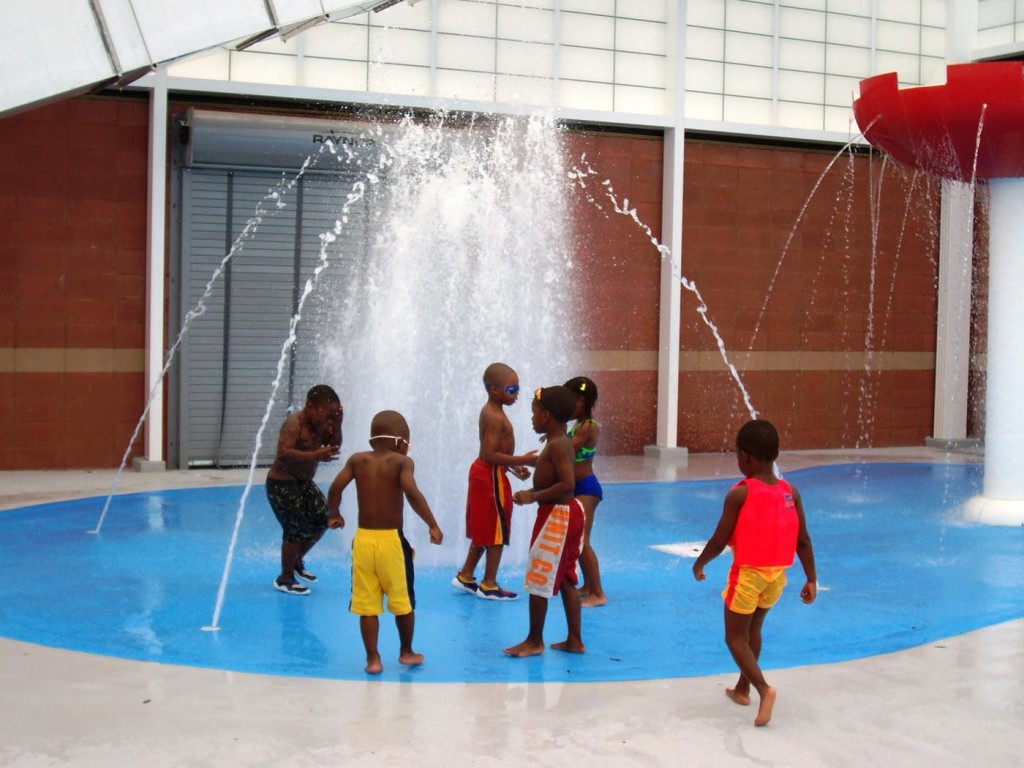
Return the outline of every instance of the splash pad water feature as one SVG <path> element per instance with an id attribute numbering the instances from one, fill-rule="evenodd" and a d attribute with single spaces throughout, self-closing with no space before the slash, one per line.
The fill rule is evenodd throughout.
<path id="1" fill-rule="evenodd" d="M 325 335 L 331 383 L 340 381 L 348 409 L 347 445 L 360 449 L 366 434 L 359 429 L 376 409 L 415 401 L 426 440 L 414 439 L 421 476 L 426 478 L 428 495 L 443 516 L 452 511 L 447 532 L 459 531 L 465 467 L 474 448 L 471 428 L 479 402 L 472 397 L 486 356 L 463 365 L 452 363 L 459 355 L 475 355 L 485 343 L 507 350 L 514 363 L 541 346 L 549 359 L 565 367 L 555 380 L 575 373 L 565 349 L 565 339 L 549 335 L 552 328 L 573 328 L 572 321 L 553 316 L 569 305 L 565 290 L 552 283 L 565 275 L 569 260 L 562 217 L 564 186 L 557 128 L 544 119 L 515 121 L 477 118 L 448 127 L 441 113 L 430 123 L 403 122 L 399 131 L 387 126 L 377 133 L 382 147 L 380 175 L 385 176 L 372 229 L 377 235 L 371 254 L 353 276 L 353 284 L 338 291 L 345 303 L 330 323 L 342 329 L 333 341 Z M 514 286 L 517 309 L 471 288 L 475 286 Z M 628 204 L 613 200 L 616 213 L 629 215 L 661 252 L 662 248 Z M 511 409 L 523 444 L 532 438 L 524 409 Z M 752 416 L 754 408 L 727 358 L 721 339 L 716 336 L 726 366 L 732 370 Z M 521 265 L 539 256 L 548 260 L 531 275 Z M 429 565 L 441 551 L 421 546 Z M 535 292 L 532 286 L 538 271 L 544 284 Z M 696 293 L 695 286 L 678 274 L 683 286 Z M 516 363 L 526 381 L 531 371 Z M 352 255 L 341 253 L 341 270 Z M 706 305 L 697 311 L 707 323 Z"/>
<path id="2" fill-rule="evenodd" d="M 321 543 L 315 593 L 301 600 L 270 591 L 266 574 L 276 561 L 279 527 L 269 515 L 251 515 L 243 528 L 221 632 L 198 632 L 210 614 L 205 586 L 214 583 L 226 533 L 235 517 L 239 486 L 124 494 L 101 536 L 82 547 L 82 522 L 93 514 L 97 498 L 12 509 L 0 515 L 0 555 L 9 566 L 0 621 L 0 636 L 44 645 L 137 660 L 288 676 L 366 680 L 357 620 L 347 612 L 350 528 Z M 813 533 L 826 595 L 809 611 L 790 590 L 773 611 L 773 643 L 763 659 L 770 668 L 832 662 L 911 647 L 1024 615 L 1024 538 L 1007 541 L 1001 530 L 958 522 L 954 508 L 980 485 L 979 467 L 950 464 L 857 464 L 791 470 L 789 475 L 815 514 Z M 709 533 L 732 477 L 678 482 L 608 483 L 604 535 L 602 566 L 617 595 L 613 605 L 585 614 L 586 655 L 548 653 L 528 659 L 507 659 L 500 651 L 523 634 L 526 605 L 485 602 L 451 590 L 448 568 L 417 568 L 416 639 L 428 662 L 410 671 L 393 662 L 398 642 L 393 630 L 380 632 L 386 680 L 398 682 L 584 682 L 684 677 L 732 671 L 732 662 L 722 643 L 720 585 L 725 581 L 729 558 L 719 558 L 708 568 L 709 583 L 697 584 L 689 571 L 693 555 L 669 552 L 665 544 L 696 541 Z M 548 615 L 552 640 L 561 628 L 559 611 Z M 901 573 L 899 591 L 877 573 Z M 508 567 L 509 577 L 520 580 L 522 568 Z M 24 547 L 27 537 L 39 538 L 38 546 Z M 40 559 L 55 566 L 40 572 Z"/>
<path id="3" fill-rule="evenodd" d="M 455 565 L 465 556 L 464 523 L 466 472 L 478 452 L 477 423 L 486 395 L 481 376 L 491 362 L 503 361 L 517 370 L 523 393 L 519 402 L 506 411 L 515 428 L 518 452 L 538 447 L 530 422 L 529 393 L 538 386 L 557 384 L 580 372 L 574 346 L 572 248 L 562 130 L 550 116 L 478 118 L 460 122 L 441 112 L 427 121 L 407 119 L 381 132 L 380 180 L 371 199 L 373 239 L 364 258 L 338 276 L 333 285 L 341 299 L 327 325 L 334 331 L 324 335 L 323 367 L 328 381 L 336 385 L 345 405 L 345 453 L 366 449 L 372 414 L 390 408 L 401 411 L 409 421 L 418 481 L 447 538 L 444 548 L 429 547 L 423 528 L 414 522 L 406 528 L 419 563 Z M 531 514 L 513 516 L 513 541 L 528 541 Z M 354 496 L 347 495 L 343 505 L 354 525 Z"/>
<path id="4" fill-rule="evenodd" d="M 899 89 L 895 72 L 861 81 L 861 96 L 854 104 L 854 114 L 867 140 L 902 163 L 961 183 L 987 179 L 990 197 L 989 278 L 987 354 L 985 465 L 983 492 L 966 503 L 964 510 L 968 519 L 999 525 L 1024 525 L 1024 478 L 1014 458 L 1024 442 L 1024 364 L 1024 338 L 1019 330 L 1024 326 L 1024 265 L 1020 259 L 1024 231 L 1024 130 L 1024 71 L 1020 62 L 949 65 L 946 85 Z"/>
<path id="5" fill-rule="evenodd" d="M 266 563 L 273 560 L 273 549 L 261 549 L 262 541 L 258 540 L 250 546 L 243 546 L 243 554 L 247 555 L 250 578 L 244 575 L 248 572 L 243 570 L 241 574 L 241 587 L 237 606 L 233 605 L 228 609 L 238 619 L 232 622 L 236 627 L 240 625 L 245 627 L 245 621 L 252 621 L 252 616 L 249 612 L 253 605 L 281 612 L 288 619 L 299 619 L 294 623 L 303 633 L 290 633 L 280 629 L 280 622 L 255 622 L 265 631 L 280 632 L 280 642 L 267 644 L 267 648 L 271 649 L 270 657 L 273 663 L 279 663 L 284 659 L 285 674 L 294 671 L 289 665 L 296 664 L 299 657 L 308 661 L 314 671 L 310 674 L 318 674 L 325 668 L 322 663 L 326 657 L 331 660 L 326 668 L 333 671 L 348 663 L 349 658 L 356 657 L 358 653 L 333 653 L 335 638 L 333 630 L 329 628 L 325 631 L 323 625 L 317 625 L 315 632 L 306 632 L 307 626 L 302 620 L 312 618 L 299 613 L 307 610 L 306 605 L 294 602 L 281 604 L 281 597 L 274 595 L 267 599 L 265 580 L 260 574 L 265 572 Z M 169 655 L 175 650 L 173 636 L 194 632 L 195 620 L 190 614 L 183 622 L 179 616 L 167 625 L 161 625 L 162 619 L 157 619 L 163 594 L 171 595 L 178 594 L 193 586 L 202 575 L 210 570 L 208 561 L 217 559 L 216 553 L 212 558 L 208 557 L 197 565 L 195 571 L 191 572 L 192 578 L 182 582 L 186 587 L 163 586 L 156 578 L 147 578 L 139 591 L 144 599 L 125 623 L 124 630 L 133 642 L 145 645 L 152 657 L 165 653 Z M 456 603 L 454 611 L 452 601 L 459 601 L 462 596 L 452 595 L 447 586 L 447 577 L 435 582 L 437 594 L 432 594 L 435 590 L 427 588 L 428 601 L 437 599 L 440 610 L 430 617 L 436 621 L 436 626 L 422 634 L 437 640 L 448 640 L 455 644 L 463 639 L 462 632 L 451 638 L 451 625 L 464 628 L 469 621 L 451 622 L 452 612 L 481 611 L 480 604 L 475 601 Z M 606 643 L 604 649 L 608 655 L 604 657 L 597 654 L 587 657 L 586 662 L 589 666 L 592 660 L 605 668 L 597 674 L 607 674 L 607 670 L 623 667 L 624 656 L 618 652 L 619 646 L 631 649 L 632 656 L 630 663 L 639 655 L 655 659 L 658 655 L 655 650 L 642 655 L 636 653 L 635 642 L 636 638 L 629 636 L 622 638 L 613 635 L 608 627 L 601 627 L 596 635 L 609 638 L 612 642 Z M 414 246 L 407 250 L 415 256 L 421 233 L 434 225 L 430 216 L 414 216 L 408 228 L 397 240 L 413 241 Z M 145 523 L 140 526 L 137 520 L 125 521 L 129 527 L 142 528 L 151 524 L 157 528 L 156 520 L 162 524 L 168 520 L 173 528 L 176 512 L 167 512 L 170 506 L 165 507 L 163 502 L 157 502 L 154 506 L 160 509 L 150 509 Z M 321 595 L 330 599 L 336 594 L 342 594 L 342 600 L 331 605 L 340 615 L 336 613 L 324 619 L 332 622 L 336 621 L 340 623 L 344 621 L 343 606 L 344 582 L 340 571 L 335 577 L 335 585 L 342 588 L 334 590 L 325 589 Z M 489 654 L 489 649 L 508 642 L 506 633 L 495 637 L 493 642 L 484 643 L 480 654 L 464 654 L 465 660 L 475 663 L 483 659 L 483 663 L 490 669 L 493 660 Z M 664 507 L 656 505 L 633 504 L 629 506 L 651 511 L 658 518 L 656 522 L 662 523 L 676 512 L 675 504 Z M 398 355 L 396 368 L 390 368 L 385 371 L 388 375 L 400 377 L 411 371 L 415 380 L 420 368 L 416 366 L 410 366 L 408 359 Z M 386 294 L 377 306 L 386 331 L 393 317 L 398 313 L 394 301 L 389 305 Z M 463 481 L 463 466 L 442 456 L 439 464 L 454 477 L 454 485 L 461 486 Z M 422 378 L 428 381 L 413 380 L 412 384 L 414 391 L 428 401 L 431 396 L 429 378 L 435 374 L 432 369 L 424 368 L 428 374 Z M 529 679 L 557 679 L 553 675 L 557 670 L 550 668 L 541 668 L 539 672 L 536 666 L 522 669 Z M 470 201 L 460 197 L 459 204 L 451 206 L 456 212 L 466 210 L 466 206 L 475 204 L 482 191 L 489 190 L 486 182 L 473 194 L 469 195 Z M 693 530 L 681 531 L 669 537 L 662 537 L 660 530 L 658 534 L 659 538 L 688 539 L 707 533 L 706 526 L 699 526 Z M 380 228 L 390 234 L 382 238 L 385 245 L 378 253 L 382 260 L 394 250 L 393 246 L 388 244 L 391 232 L 395 231 L 389 223 Z M 718 657 L 722 656 L 717 631 L 712 631 L 712 626 L 717 630 L 717 623 L 708 627 L 709 631 L 700 634 L 713 639 L 713 653 Z M 350 367 L 346 366 L 348 375 L 366 375 L 375 371 L 372 367 L 364 367 L 358 361 Z M 361 447 L 363 436 L 350 426 L 346 436 L 348 444 L 356 448 Z M 466 399 L 474 401 L 473 391 L 478 384 L 475 372 L 469 375 Z M 399 346 L 404 339 L 402 333 L 394 333 L 392 328 L 392 338 L 384 337 L 383 345 Z M 459 298 L 459 294 L 455 292 L 448 293 L 440 292 L 435 288 L 426 292 L 427 299 L 435 299 L 440 296 Z M 273 527 L 273 522 L 269 520 L 269 530 L 266 524 L 268 520 L 261 521 L 265 535 L 264 541 L 272 540 L 276 532 Z M 715 487 L 706 495 L 712 499 L 712 507 L 717 508 L 723 489 Z M 349 641 L 354 641 L 356 636 L 348 625 L 341 627 L 340 634 Z M 248 641 L 250 629 L 246 627 L 244 632 L 233 633 L 238 642 L 243 643 Z M 130 573 L 120 571 L 117 578 L 111 580 L 115 585 L 122 584 L 125 579 L 131 577 Z M 713 606 L 718 604 L 716 592 L 710 591 L 703 597 Z M 416 279 L 411 282 L 420 283 L 436 276 L 428 273 L 418 273 Z M 677 670 L 656 669 L 655 676 L 680 674 Z M 617 559 L 625 560 L 635 554 L 635 550 L 642 547 L 642 542 Z M 435 395 L 441 397 L 453 392 L 449 387 L 439 388 Z M 479 399 L 469 405 L 470 421 L 477 410 Z M 514 628 L 510 635 L 517 636 L 521 630 L 520 620 L 513 621 Z M 435 155 L 433 160 L 434 168 L 443 165 L 442 155 Z M 465 429 L 466 419 L 457 419 L 455 423 L 460 432 Z M 939 535 L 940 546 L 948 532 L 940 524 Z M 443 330 L 439 333 L 432 325 L 430 335 L 436 337 L 445 337 Z M 478 670 L 471 667 L 465 674 L 469 677 L 476 677 Z M 136 543 L 138 530 L 129 530 L 132 540 L 132 544 Z M 118 542 L 108 542 L 107 555 L 117 546 Z M 708 610 L 701 613 L 714 619 L 716 611 Z M 362 329 L 358 324 L 353 326 L 356 330 L 358 338 L 362 338 Z M 648 595 L 642 585 L 637 590 L 642 598 Z M 848 532 L 848 528 L 844 523 L 840 523 L 844 537 Z M 435 362 L 429 358 L 421 362 L 426 367 Z M 117 601 L 108 593 L 106 602 L 113 604 Z M 426 620 L 430 609 L 424 609 L 424 625 L 429 624 Z M 401 217 L 390 221 L 396 226 L 402 223 Z M 380 289 L 371 282 L 367 289 L 372 291 Z M 550 661 L 554 662 L 558 658 L 552 656 L 544 660 L 545 665 Z M 624 592 L 624 603 L 631 603 L 628 594 Z M 409 309 L 409 305 L 403 303 L 399 308 L 404 311 Z M 341 341 L 344 342 L 354 337 L 341 335 Z M 433 553 L 429 548 L 423 547 L 421 553 Z M 428 575 L 425 581 L 429 582 L 430 569 L 423 569 Z M 961 631 L 959 625 L 947 631 Z M 637 625 L 629 622 L 626 628 L 632 628 Z M 411 270 L 420 266 L 414 264 L 407 269 Z M 421 473 L 426 462 L 420 462 Z M 438 195 L 437 200 L 444 200 L 444 195 Z M 484 205 L 483 210 L 496 210 Z M 442 366 L 438 370 L 443 374 L 446 369 Z M 520 435 L 524 435 L 524 431 L 517 426 Z M 234 508 L 229 500 L 229 512 Z M 186 533 L 185 526 L 177 529 Z M 573 674 L 578 673 L 579 669 L 574 667 Z M 667 597 L 673 597 L 669 589 Z M 461 617 L 463 613 L 456 613 L 456 617 Z M 601 620 L 605 614 L 601 614 L 597 620 Z M 856 485 L 860 488 L 858 475 Z M 409 276 L 399 271 L 404 278 Z M 421 444 L 414 441 L 418 449 Z M 652 557 L 648 552 L 644 551 L 645 555 Z M 125 559 L 125 565 L 132 561 Z M 331 586 L 326 580 L 324 586 Z M 457 497 L 457 503 L 461 503 L 461 499 Z M 876 532 L 877 525 L 871 531 Z M 432 169 L 428 163 L 427 170 Z M 920 634 L 916 638 L 920 642 Z M 502 668 L 503 673 L 509 671 Z M 461 487 L 458 494 L 461 497 Z M 1000 579 L 1005 574 L 999 574 Z M 200 618 L 206 618 L 204 613 Z M 433 571 L 440 572 L 440 568 Z M 506 615 L 513 615 L 507 611 Z M 212 665 L 219 665 L 216 661 Z M 857 513 L 851 512 L 851 516 Z"/>

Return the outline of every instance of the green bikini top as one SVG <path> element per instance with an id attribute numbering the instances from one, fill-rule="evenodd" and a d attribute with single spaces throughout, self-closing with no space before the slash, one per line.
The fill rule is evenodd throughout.
<path id="1" fill-rule="evenodd" d="M 581 445 L 576 451 L 575 456 L 575 462 L 580 463 L 586 461 L 592 460 L 596 454 L 597 446 L 590 448 Z M 592 422 L 600 426 L 599 422 L 591 418 L 576 423 L 568 432 L 568 437 L 572 439 L 576 427 L 582 424 Z"/>

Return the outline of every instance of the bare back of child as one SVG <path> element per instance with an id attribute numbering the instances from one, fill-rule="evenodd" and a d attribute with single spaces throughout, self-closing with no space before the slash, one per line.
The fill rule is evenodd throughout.
<path id="1" fill-rule="evenodd" d="M 409 428 L 403 416 L 395 411 L 383 411 L 375 416 L 371 425 L 371 450 L 353 454 L 333 482 L 328 495 L 329 516 L 328 525 L 333 528 L 343 527 L 345 523 L 340 511 L 341 494 L 352 481 L 356 484 L 358 512 L 358 529 L 353 540 L 352 591 L 350 611 L 360 616 L 360 629 L 366 652 L 366 673 L 379 674 L 383 668 L 378 650 L 379 616 L 383 611 L 383 598 L 387 596 L 387 609 L 395 616 L 400 642 L 399 663 L 409 666 L 421 665 L 425 657 L 412 649 L 415 599 L 412 549 L 402 532 L 404 501 L 408 501 L 414 512 L 428 525 L 431 544 L 440 544 L 443 538 L 428 504 L 416 484 L 413 460 L 406 455 L 409 448 Z"/>

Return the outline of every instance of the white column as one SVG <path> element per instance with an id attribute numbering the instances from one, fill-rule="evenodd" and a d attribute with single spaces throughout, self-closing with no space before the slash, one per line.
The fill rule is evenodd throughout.
<path id="1" fill-rule="evenodd" d="M 666 129 L 664 140 L 664 170 L 663 193 L 662 242 L 671 252 L 661 258 L 658 376 L 657 427 L 657 447 L 671 450 L 677 446 L 677 433 L 679 393 L 681 282 L 683 142 L 684 132 L 678 128 Z"/>
<path id="2" fill-rule="evenodd" d="M 991 180 L 987 361 L 985 495 L 992 498 L 1007 499 L 1024 499 L 1024 475 L 1016 459 L 1024 443 L 1024 315 L 1024 265 L 1021 258 L 1024 248 L 1024 180 Z"/>
<path id="3" fill-rule="evenodd" d="M 163 443 L 164 439 L 162 370 L 164 361 L 165 310 L 165 231 L 168 104 L 167 76 L 164 68 L 158 68 L 154 74 L 152 91 L 150 91 L 147 241 L 147 295 L 146 300 L 145 401 L 150 403 L 145 423 L 144 440 L 144 457 L 135 459 L 134 468 L 141 471 L 164 469 Z"/>
<path id="4" fill-rule="evenodd" d="M 1024 441 L 1024 297 L 1024 206 L 1024 179 L 994 179 L 990 181 L 989 288 L 988 305 L 986 423 L 983 495 L 968 502 L 965 512 L 967 518 L 993 524 L 1024 525 L 1024 475 L 1017 459 Z"/>
<path id="5" fill-rule="evenodd" d="M 686 449 L 677 446 L 679 397 L 681 266 L 683 211 L 683 177 L 685 100 L 686 0 L 677 0 L 673 22 L 669 27 L 675 34 L 669 66 L 671 70 L 672 93 L 673 127 L 665 130 L 663 161 L 664 165 L 661 242 L 670 252 L 661 259 L 657 413 L 656 445 L 645 447 L 645 454 L 665 458 L 686 457 Z"/>
<path id="6" fill-rule="evenodd" d="M 963 182 L 944 180 L 942 185 L 937 315 L 935 387 L 933 441 L 949 445 L 967 438 L 968 386 L 974 207 L 974 186 Z"/>
<path id="7" fill-rule="evenodd" d="M 978 3 L 959 0 L 946 0 L 946 64 L 963 63 L 972 61 L 972 54 L 977 45 L 978 23 Z"/>

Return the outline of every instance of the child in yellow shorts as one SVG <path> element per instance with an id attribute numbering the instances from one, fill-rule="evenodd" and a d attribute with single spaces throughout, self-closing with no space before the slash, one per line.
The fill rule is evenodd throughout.
<path id="1" fill-rule="evenodd" d="M 404 500 L 408 500 L 414 512 L 428 525 L 431 544 L 440 544 L 443 536 L 426 501 L 415 482 L 413 460 L 406 455 L 409 449 L 409 427 L 403 416 L 395 411 L 384 411 L 375 415 L 371 423 L 370 450 L 352 454 L 333 482 L 328 493 L 328 525 L 332 528 L 344 527 L 345 520 L 340 514 L 341 493 L 354 479 L 357 492 L 359 526 L 352 543 L 352 579 L 350 611 L 360 617 L 360 629 L 366 653 L 366 673 L 379 675 L 383 668 L 378 649 L 379 619 L 386 595 L 388 610 L 395 616 L 400 642 L 399 663 L 409 666 L 421 664 L 425 657 L 412 649 L 415 604 L 412 549 L 402 533 Z"/>
<path id="2" fill-rule="evenodd" d="M 698 581 L 705 580 L 704 567 L 728 546 L 732 547 L 734 558 L 723 594 L 726 643 L 741 672 L 736 686 L 725 692 L 737 704 L 750 705 L 750 686 L 757 690 L 761 702 L 754 725 L 763 727 L 770 721 L 777 694 L 775 689 L 767 684 L 758 665 L 762 644 L 762 627 L 768 611 L 778 600 L 786 581 L 785 571 L 798 556 L 807 579 L 800 593 L 804 604 L 814 602 L 817 590 L 813 548 L 807 529 L 801 500 L 797 489 L 775 475 L 774 466 L 779 450 L 779 438 L 775 427 L 766 420 L 752 420 L 741 428 L 736 439 L 738 467 L 744 476 L 727 494 L 716 530 L 694 563 L 693 574 Z"/>

